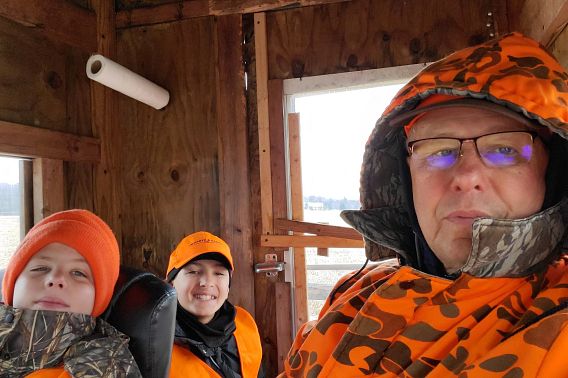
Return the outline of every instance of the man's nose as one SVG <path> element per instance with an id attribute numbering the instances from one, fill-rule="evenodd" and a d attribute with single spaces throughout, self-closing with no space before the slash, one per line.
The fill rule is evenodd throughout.
<path id="1" fill-rule="evenodd" d="M 54 287 L 63 288 L 66 286 L 66 282 L 64 274 L 61 271 L 57 270 L 53 270 L 49 275 L 47 280 L 46 283 L 48 287 Z"/>
<path id="2" fill-rule="evenodd" d="M 453 174 L 452 185 L 452 189 L 456 191 L 466 191 L 475 190 L 480 191 L 484 189 L 485 185 L 485 181 L 484 170 L 487 169 L 477 151 L 475 143 L 472 141 L 464 141 L 460 153 L 458 160 L 451 174 Z"/>

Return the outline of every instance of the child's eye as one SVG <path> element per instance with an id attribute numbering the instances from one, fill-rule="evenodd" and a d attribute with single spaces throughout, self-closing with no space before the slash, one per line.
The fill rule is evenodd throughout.
<path id="1" fill-rule="evenodd" d="M 38 266 L 31 268 L 30 271 L 33 272 L 43 272 L 48 271 L 48 267 L 44 266 Z"/>
<path id="2" fill-rule="evenodd" d="M 71 274 L 77 277 L 86 278 L 87 278 L 87 275 L 83 272 L 79 270 L 74 270 L 70 273 L 73 273 Z"/>
<path id="3" fill-rule="evenodd" d="M 223 272 L 216 272 L 214 273 L 218 276 L 223 276 L 226 274 Z"/>
<path id="4" fill-rule="evenodd" d="M 201 273 L 199 271 L 195 270 L 187 270 L 186 273 L 187 274 L 193 275 Z"/>

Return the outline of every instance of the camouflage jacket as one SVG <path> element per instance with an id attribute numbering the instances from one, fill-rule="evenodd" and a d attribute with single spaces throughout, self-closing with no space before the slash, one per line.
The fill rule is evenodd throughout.
<path id="1" fill-rule="evenodd" d="M 141 377 L 139 370 L 128 348 L 128 338 L 104 321 L 87 315 L 61 312 L 18 309 L 5 305 L 0 305 L 0 377 L 24 377 L 34 371 L 46 368 L 61 366 L 73 377 L 85 378 L 90 377 Z"/>

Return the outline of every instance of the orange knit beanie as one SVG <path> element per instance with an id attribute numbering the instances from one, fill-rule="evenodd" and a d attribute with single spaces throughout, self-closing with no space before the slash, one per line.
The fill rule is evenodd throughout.
<path id="1" fill-rule="evenodd" d="M 118 245 L 115 237 L 108 225 L 94 214 L 86 210 L 75 209 L 56 213 L 44 219 L 35 225 L 27 234 L 9 261 L 2 283 L 2 295 L 6 304 L 12 305 L 15 282 L 31 258 L 41 249 L 51 243 L 59 243 L 64 244 L 76 250 L 86 260 L 90 267 L 93 275 L 95 290 L 95 298 L 93 310 L 91 315 L 98 316 L 104 311 L 110 302 L 119 273 L 120 257 Z"/>

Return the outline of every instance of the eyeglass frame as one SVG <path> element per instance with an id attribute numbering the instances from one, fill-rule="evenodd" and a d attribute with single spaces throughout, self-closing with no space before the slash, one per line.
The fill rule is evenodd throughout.
<path id="1" fill-rule="evenodd" d="M 479 139 L 487 136 L 508 133 L 525 133 L 531 135 L 531 145 L 534 145 L 535 140 L 539 137 L 538 131 L 530 130 L 511 130 L 507 131 L 503 131 L 485 134 L 472 138 L 441 137 L 425 138 L 411 141 L 406 143 L 407 151 L 409 157 L 413 157 L 413 146 L 418 142 L 429 140 L 446 139 L 450 139 L 459 141 L 458 157 L 454 163 L 447 168 L 454 166 L 463 154 L 462 150 L 464 142 L 468 141 L 472 141 L 475 147 L 475 151 L 485 165 L 487 165 L 486 162 L 479 152 L 477 141 Z M 531 160 L 532 158 L 532 152 L 531 154 Z M 529 159 L 527 162 L 531 161 Z"/>

